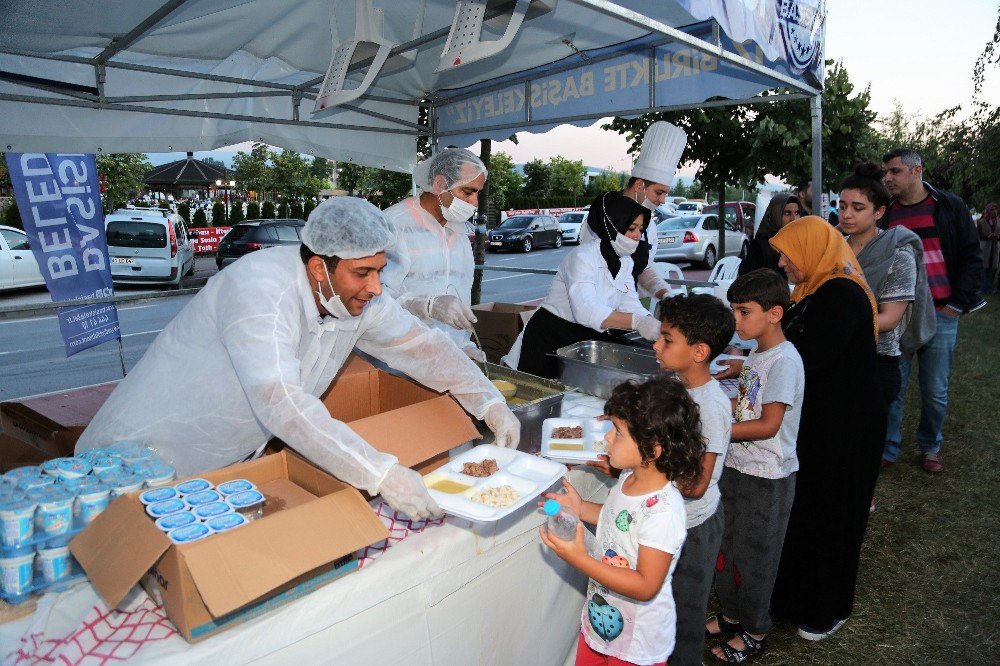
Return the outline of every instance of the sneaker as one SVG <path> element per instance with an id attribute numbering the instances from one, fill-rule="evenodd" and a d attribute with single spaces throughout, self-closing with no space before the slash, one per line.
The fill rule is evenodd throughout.
<path id="1" fill-rule="evenodd" d="M 926 472 L 933 475 L 941 473 L 943 470 L 943 461 L 940 453 L 923 453 L 921 456 L 921 467 Z"/>
<path id="2" fill-rule="evenodd" d="M 813 641 L 820 641 L 829 637 L 839 630 L 846 622 L 846 619 L 835 621 L 833 626 L 825 631 L 809 627 L 805 625 L 799 625 L 797 632 L 800 637 L 806 640 Z"/>
<path id="3" fill-rule="evenodd" d="M 893 466 L 894 462 L 895 461 L 888 460 L 884 458 L 881 460 L 881 464 L 880 466 L 883 470 Z"/>

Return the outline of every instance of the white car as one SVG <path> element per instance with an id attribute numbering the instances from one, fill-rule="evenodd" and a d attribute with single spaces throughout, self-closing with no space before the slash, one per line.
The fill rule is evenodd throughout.
<path id="1" fill-rule="evenodd" d="M 719 219 L 717 215 L 685 215 L 664 220 L 657 225 L 657 245 L 655 253 L 655 259 L 672 262 L 683 261 L 698 263 L 709 269 L 713 268 L 718 259 Z M 725 256 L 745 256 L 749 246 L 748 238 L 727 221 L 725 235 Z"/>
<path id="2" fill-rule="evenodd" d="M 0 291 L 4 290 L 46 285 L 44 279 L 29 244 L 28 235 L 23 231 L 13 227 L 0 225 Z"/>
<path id="3" fill-rule="evenodd" d="M 564 243 L 574 243 L 579 244 L 580 240 L 579 238 L 581 226 L 586 220 L 588 213 L 587 211 L 574 211 L 561 214 L 557 221 L 561 229 L 562 239 Z"/>
<path id="4" fill-rule="evenodd" d="M 161 284 L 175 288 L 180 287 L 184 277 L 193 273 L 195 264 L 194 241 L 195 233 L 189 232 L 182 217 L 175 213 L 158 209 L 121 209 L 107 216 L 105 222 L 112 280 L 117 284 Z"/>
<path id="5" fill-rule="evenodd" d="M 692 201 L 684 201 L 676 204 L 676 211 L 680 214 L 700 214 L 705 206 L 704 202 Z"/>

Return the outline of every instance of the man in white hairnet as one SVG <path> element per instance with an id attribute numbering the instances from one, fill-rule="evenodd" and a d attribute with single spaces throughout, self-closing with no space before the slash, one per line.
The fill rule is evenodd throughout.
<path id="1" fill-rule="evenodd" d="M 475 154 L 465 149 L 449 148 L 418 164 L 414 172 L 414 182 L 421 192 L 418 196 L 405 199 L 385 211 L 387 218 L 396 231 L 397 241 L 387 254 L 388 264 L 382 278 L 387 291 L 406 309 L 428 326 L 442 331 L 473 360 L 484 362 L 486 357 L 471 340 L 472 325 L 476 320 L 470 307 L 474 262 L 466 222 L 477 210 L 479 193 L 483 189 L 487 176 L 486 167 Z"/>
<path id="2" fill-rule="evenodd" d="M 270 437 L 277 437 L 336 477 L 373 495 L 378 494 L 392 507 L 418 520 L 441 514 L 417 473 L 398 464 L 396 457 L 377 451 L 342 422 L 333 419 L 319 398 L 355 347 L 437 391 L 449 391 L 469 413 L 486 421 L 500 446 L 517 446 L 520 425 L 488 378 L 438 331 L 426 328 L 389 297 L 381 295 L 380 275 L 386 263 L 385 252 L 395 236 L 380 210 L 364 200 L 344 196 L 323 202 L 311 213 L 302 233 L 303 245 L 269 248 L 246 256 L 213 278 L 159 335 L 136 366 L 117 387 L 79 439 L 78 452 L 126 439 L 150 445 L 184 477 L 238 462 L 260 453 Z"/>

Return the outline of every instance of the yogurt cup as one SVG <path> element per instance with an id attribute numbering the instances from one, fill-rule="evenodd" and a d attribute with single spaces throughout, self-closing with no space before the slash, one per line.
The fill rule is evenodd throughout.
<path id="1" fill-rule="evenodd" d="M 107 507 L 110 501 L 110 489 L 100 484 L 85 486 L 77 496 L 74 511 L 81 523 L 85 525 L 91 523 L 97 515 L 104 511 Z"/>
<path id="2" fill-rule="evenodd" d="M 81 488 L 86 487 L 87 483 L 91 478 L 89 475 L 85 477 L 75 478 L 68 478 L 62 477 L 58 479 L 57 486 L 64 488 L 74 493 L 78 492 Z"/>
<path id="3" fill-rule="evenodd" d="M 196 522 L 189 525 L 177 528 L 167 533 L 168 538 L 175 543 L 180 544 L 184 544 L 196 541 L 211 535 L 213 533 L 211 528 L 200 522 Z"/>
<path id="4" fill-rule="evenodd" d="M 165 486 L 144 491 L 139 494 L 139 500 L 143 505 L 147 505 L 166 500 L 180 498 L 179 494 L 172 486 Z"/>
<path id="5" fill-rule="evenodd" d="M 219 484 L 217 491 L 224 496 L 228 496 L 240 492 L 248 490 L 256 490 L 256 486 L 250 481 L 243 479 L 236 479 Z"/>
<path id="6" fill-rule="evenodd" d="M 150 448 L 136 441 L 118 441 L 108 447 L 109 451 L 122 457 L 126 463 L 147 459 L 155 455 L 154 451 Z"/>
<path id="7" fill-rule="evenodd" d="M 11 470 L 4 474 L 4 478 L 16 485 L 21 478 L 25 476 L 37 476 L 40 472 L 40 468 L 37 466 L 24 466 Z"/>
<path id="8" fill-rule="evenodd" d="M 187 506 L 183 500 L 176 498 L 159 502 L 146 506 L 146 513 L 155 520 L 164 516 L 186 510 Z"/>
<path id="9" fill-rule="evenodd" d="M 39 466 L 42 473 L 55 477 L 58 477 L 58 463 L 64 458 L 56 458 L 44 462 Z"/>
<path id="10" fill-rule="evenodd" d="M 204 490 L 202 491 L 191 494 L 184 495 L 184 500 L 188 506 L 193 508 L 205 504 L 222 501 L 222 496 L 214 490 Z"/>
<path id="11" fill-rule="evenodd" d="M 113 499 L 132 492 L 139 492 L 144 486 L 145 481 L 141 476 L 135 475 L 129 475 L 118 478 L 114 484 L 108 484 L 111 488 L 111 498 Z"/>
<path id="12" fill-rule="evenodd" d="M 56 481 L 56 477 L 45 474 L 39 471 L 36 475 L 23 475 L 18 481 L 18 487 L 26 491 L 53 485 Z"/>
<path id="13" fill-rule="evenodd" d="M 123 466 L 123 457 L 116 455 L 111 454 L 100 456 L 94 456 L 89 460 L 95 474 L 101 474 L 112 470 L 119 469 Z"/>
<path id="14" fill-rule="evenodd" d="M 39 568 L 41 572 L 43 581 L 49 584 L 54 583 L 69 577 L 72 571 L 72 560 L 67 546 L 41 549 L 37 550 Z"/>
<path id="15" fill-rule="evenodd" d="M 35 553 L 31 552 L 25 555 L 4 558 L 0 558 L 0 591 L 9 596 L 21 596 L 26 594 L 31 590 L 32 584 Z"/>
<path id="16" fill-rule="evenodd" d="M 146 480 L 146 486 L 150 488 L 164 486 L 172 483 L 176 478 L 176 472 L 174 467 L 162 463 L 148 466 L 142 473 Z"/>
<path id="17" fill-rule="evenodd" d="M 227 531 L 244 525 L 249 522 L 246 517 L 238 513 L 232 512 L 216 516 L 205 521 L 205 525 L 209 527 L 216 533 Z"/>
<path id="18" fill-rule="evenodd" d="M 238 512 L 249 520 L 255 520 L 263 517 L 263 511 L 264 495 L 257 490 L 246 490 L 230 495 L 226 498 L 226 502 Z"/>
<path id="19" fill-rule="evenodd" d="M 193 494 L 199 492 L 210 489 L 213 487 L 211 483 L 204 479 L 200 478 L 195 478 L 179 483 L 174 486 L 179 493 L 183 495 Z"/>
<path id="20" fill-rule="evenodd" d="M 234 510 L 230 505 L 222 501 L 217 501 L 204 504 L 194 507 L 191 511 L 198 519 L 204 521 L 224 514 L 233 512 Z"/>
<path id="21" fill-rule="evenodd" d="M 65 534 L 71 530 L 73 525 L 73 508 L 75 497 L 70 491 L 59 488 L 53 488 L 51 492 L 47 492 L 39 501 L 37 510 L 38 524 L 45 536 L 57 536 Z"/>
<path id="22" fill-rule="evenodd" d="M 35 501 L 25 498 L 10 501 L 0 506 L 0 542 L 6 548 L 22 548 L 30 542 L 34 533 L 34 516 L 37 505 Z"/>
<path id="23" fill-rule="evenodd" d="M 73 457 L 67 458 L 57 459 L 58 462 L 57 467 L 58 476 L 63 479 L 78 479 L 88 476 L 92 470 L 91 464 L 86 461 Z"/>
<path id="24" fill-rule="evenodd" d="M 186 511 L 181 511 L 169 514 L 156 519 L 155 524 L 162 531 L 166 532 L 198 522 L 197 518 L 193 513 Z"/>

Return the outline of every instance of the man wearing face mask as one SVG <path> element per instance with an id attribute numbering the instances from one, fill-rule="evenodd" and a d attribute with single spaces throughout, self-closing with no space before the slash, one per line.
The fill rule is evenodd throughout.
<path id="1" fill-rule="evenodd" d="M 378 209 L 362 199 L 343 197 L 322 202 L 311 214 L 302 231 L 302 245 L 270 248 L 246 256 L 213 278 L 163 330 L 127 377 L 118 385 L 77 442 L 77 453 L 122 440 L 134 440 L 151 447 L 183 476 L 198 474 L 259 455 L 270 437 L 276 437 L 339 479 L 373 495 L 380 494 L 389 505 L 417 520 L 441 514 L 417 473 L 400 465 L 394 456 L 379 452 L 342 422 L 332 418 L 320 398 L 355 347 L 435 390 L 450 392 L 469 413 L 486 421 L 500 446 L 517 446 L 521 427 L 496 388 L 444 335 L 421 324 L 390 297 L 381 295 L 380 275 L 386 263 L 385 250 L 394 240 L 394 232 Z"/>
<path id="2" fill-rule="evenodd" d="M 384 212 L 396 232 L 397 241 L 387 254 L 388 264 L 382 278 L 387 291 L 406 309 L 428 326 L 442 331 L 473 360 L 485 362 L 485 356 L 470 339 L 472 326 L 476 319 L 470 307 L 474 268 L 474 259 L 469 241 L 467 221 L 477 210 L 479 192 L 483 189 L 487 176 L 486 168 L 475 154 L 465 149 L 449 148 L 418 164 L 414 172 L 414 181 L 422 194 L 401 201 Z"/>
<path id="3" fill-rule="evenodd" d="M 635 330 L 648 340 L 654 341 L 660 336 L 660 322 L 648 312 L 639 300 L 632 274 L 632 256 L 640 242 L 640 237 L 651 216 L 651 211 L 618 192 L 609 192 L 597 197 L 591 205 L 586 225 L 596 241 L 582 244 L 571 251 L 561 263 L 547 296 L 524 328 L 517 369 L 540 377 L 554 378 L 558 376 L 558 364 L 551 354 L 556 349 L 585 340 L 613 341 L 626 330 Z"/>

